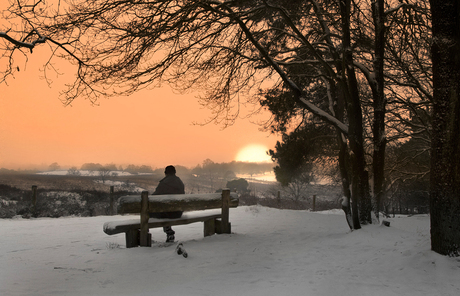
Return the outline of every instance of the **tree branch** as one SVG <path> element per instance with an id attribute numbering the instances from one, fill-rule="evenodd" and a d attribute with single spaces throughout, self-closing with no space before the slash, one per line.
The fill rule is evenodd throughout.
<path id="1" fill-rule="evenodd" d="M 4 38 L 5 39 L 19 48 L 28 48 L 32 52 L 36 45 L 45 43 L 48 39 L 44 36 L 41 35 L 38 31 L 34 29 L 27 36 L 36 35 L 39 37 L 37 39 L 31 42 L 28 42 L 17 40 L 12 37 L 8 35 L 8 32 L 0 32 L 0 38 Z"/>

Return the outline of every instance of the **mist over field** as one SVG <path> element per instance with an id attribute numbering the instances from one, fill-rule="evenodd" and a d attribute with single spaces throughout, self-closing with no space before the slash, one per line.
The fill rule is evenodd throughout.
<path id="1" fill-rule="evenodd" d="M 108 171 L 103 173 L 98 171 L 71 171 L 61 170 L 36 173 L 0 173 L 0 217 L 9 218 L 19 215 L 26 217 L 57 217 L 73 215 L 84 216 L 106 215 L 110 213 L 109 205 L 111 199 L 116 201 L 120 196 L 130 194 L 138 194 L 145 190 L 153 192 L 161 179 L 164 177 L 163 170 L 158 169 L 149 173 L 133 173 L 118 171 Z M 197 175 L 197 171 L 189 170 L 183 167 L 178 167 L 177 175 L 184 181 L 186 193 L 210 193 L 228 187 L 230 181 L 236 182 L 236 187 L 242 182 L 242 187 L 232 189 L 239 191 L 241 204 L 264 204 L 271 207 L 301 209 L 311 209 L 313 196 L 316 200 L 315 206 L 319 209 L 340 208 L 340 188 L 336 185 L 309 184 L 302 188 L 302 195 L 281 186 L 274 180 L 273 172 L 239 175 L 228 173 L 221 176 L 207 172 Z M 36 208 L 32 209 L 33 185 L 37 188 Z"/>

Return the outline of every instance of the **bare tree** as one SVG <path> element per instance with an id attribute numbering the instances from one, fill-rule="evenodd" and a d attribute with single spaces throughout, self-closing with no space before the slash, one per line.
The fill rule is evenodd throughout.
<path id="1" fill-rule="evenodd" d="M 58 170 L 62 167 L 56 162 L 53 163 L 48 166 L 50 167 L 48 167 L 50 171 L 53 171 Z"/>
<path id="2" fill-rule="evenodd" d="M 81 174 L 81 172 L 77 169 L 78 168 L 74 166 L 70 168 L 69 167 L 67 174 L 67 175 L 76 176 L 80 176 Z"/>
<path id="3" fill-rule="evenodd" d="M 106 178 L 110 176 L 112 171 L 111 170 L 110 168 L 103 166 L 98 169 L 98 173 L 101 178 L 104 184 L 105 183 Z"/>
<path id="4" fill-rule="evenodd" d="M 286 193 L 294 199 L 294 201 L 298 202 L 298 201 L 303 199 L 303 200 L 307 199 L 307 193 L 308 195 L 307 189 L 309 186 L 312 179 L 311 172 L 305 172 L 295 177 L 297 178 L 295 178 L 292 182 L 290 182 L 288 186 L 284 187 L 283 188 Z"/>
<path id="5" fill-rule="evenodd" d="M 251 103 L 257 103 L 267 88 L 283 88 L 291 94 L 289 99 L 324 122 L 335 127 L 340 145 L 339 159 L 345 195 L 351 196 L 353 211 L 353 228 L 358 229 L 361 223 L 370 223 L 370 198 L 366 135 L 369 128 L 373 136 L 373 160 L 374 193 L 379 200 L 382 190 L 386 137 L 385 124 L 387 99 L 383 89 L 383 66 L 385 34 L 385 22 L 400 9 L 412 7 L 403 2 L 393 7 L 382 0 L 371 1 L 287 0 L 273 1 L 263 0 L 241 1 L 208 0 L 198 1 L 159 1 L 92 0 L 58 1 L 52 6 L 41 0 L 14 0 L 4 18 L 17 24 L 0 35 L 7 45 L 4 55 L 11 61 L 4 73 L 7 77 L 15 71 L 13 55 L 46 42 L 53 52 L 44 70 L 50 69 L 55 58 L 63 57 L 76 65 L 76 80 L 63 94 L 64 103 L 69 104 L 78 97 L 86 97 L 93 103 L 101 96 L 126 95 L 146 87 L 157 86 L 166 81 L 182 91 L 194 87 L 203 90 L 202 103 L 214 111 L 213 120 L 224 125 L 231 124 L 237 118 L 242 95 Z M 317 105 L 308 94 L 312 86 L 320 84 L 328 90 L 323 104 Z"/>

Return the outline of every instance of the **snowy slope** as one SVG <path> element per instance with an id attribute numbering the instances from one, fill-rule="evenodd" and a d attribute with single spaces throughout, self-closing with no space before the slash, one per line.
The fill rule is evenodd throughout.
<path id="1" fill-rule="evenodd" d="M 124 234 L 109 236 L 101 232 L 104 221 L 127 220 L 126 216 L 103 216 L 87 218 L 74 217 L 53 219 L 0 219 L 0 295 L 10 296 L 19 295 L 162 295 L 329 295 L 460 295 L 460 259 L 440 256 L 430 251 L 429 216 L 398 217 L 390 219 L 391 227 L 372 225 L 358 231 L 350 232 L 341 211 L 319 213 L 273 209 L 254 206 L 231 209 L 232 235 L 219 235 L 203 238 L 201 223 L 175 227 L 177 239 L 183 242 L 189 256 L 185 258 L 174 253 L 174 246 L 165 247 L 160 243 L 154 243 L 153 247 L 124 249 Z M 163 241 L 165 236 L 161 229 L 151 229 L 153 240 Z"/>

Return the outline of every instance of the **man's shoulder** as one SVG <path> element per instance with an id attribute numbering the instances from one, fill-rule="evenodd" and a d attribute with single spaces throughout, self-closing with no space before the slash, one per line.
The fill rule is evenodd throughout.
<path id="1" fill-rule="evenodd" d="M 170 175 L 165 177 L 161 180 L 159 181 L 162 182 L 170 182 L 179 181 L 183 182 L 182 181 L 178 176 L 172 175 Z"/>

